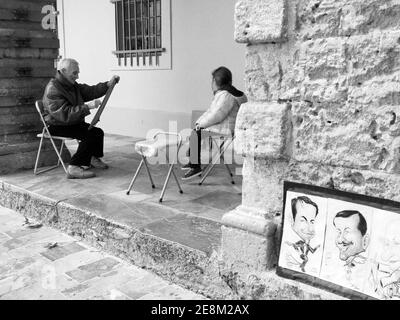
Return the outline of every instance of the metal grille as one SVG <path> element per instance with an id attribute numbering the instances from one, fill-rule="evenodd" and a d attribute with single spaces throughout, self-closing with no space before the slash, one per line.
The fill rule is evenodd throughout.
<path id="1" fill-rule="evenodd" d="M 112 52 L 118 57 L 118 65 L 129 66 L 139 66 L 144 65 L 154 66 L 159 66 L 159 57 L 166 49 L 162 48 L 161 11 L 161 0 L 111 0 L 115 5 L 116 37 L 116 51 Z"/>

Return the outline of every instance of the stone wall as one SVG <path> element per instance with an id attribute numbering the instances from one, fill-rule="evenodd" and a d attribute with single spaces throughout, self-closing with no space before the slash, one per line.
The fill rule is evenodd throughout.
<path id="1" fill-rule="evenodd" d="M 36 136 L 42 129 L 42 125 L 34 105 L 34 101 L 41 98 L 45 87 L 50 78 L 55 75 L 54 61 L 58 56 L 59 41 L 55 32 L 51 30 L 45 30 L 42 26 L 42 20 L 45 15 L 41 13 L 43 6 L 55 2 L 50 0 L 24 1 L 16 0 L 10 1 L 0 0 L 0 174 L 11 172 L 16 170 L 33 168 L 40 140 Z M 57 158 L 49 143 L 45 143 L 40 165 L 49 165 L 55 163 Z"/>
<path id="2" fill-rule="evenodd" d="M 250 101 L 240 109 L 236 125 L 237 137 L 235 147 L 245 158 L 243 174 L 243 198 L 241 206 L 223 218 L 225 225 L 222 239 L 231 240 L 224 250 L 226 261 L 233 268 L 238 267 L 251 270 L 273 269 L 276 264 L 279 228 L 281 220 L 283 181 L 287 180 L 375 196 L 400 201 L 400 119 L 400 0 L 241 0 L 236 3 L 236 24 L 235 37 L 238 42 L 247 43 L 246 62 L 246 91 Z M 243 231 L 247 232 L 247 237 L 252 244 L 249 251 L 243 249 Z M 237 233 L 238 243 L 232 243 L 232 232 Z"/>

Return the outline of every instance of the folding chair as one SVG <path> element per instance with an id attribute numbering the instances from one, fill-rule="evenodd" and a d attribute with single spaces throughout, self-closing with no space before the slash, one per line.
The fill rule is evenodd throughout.
<path id="1" fill-rule="evenodd" d="M 174 171 L 174 167 L 177 157 L 179 150 L 182 144 L 182 139 L 180 134 L 167 132 L 159 132 L 154 135 L 152 140 L 148 140 L 140 141 L 135 144 L 135 151 L 141 155 L 142 159 L 130 183 L 129 187 L 127 191 L 128 196 L 138 175 L 144 163 L 145 167 L 150 180 L 151 186 L 154 190 L 155 185 L 151 175 L 147 160 L 147 158 L 157 156 L 162 149 L 167 150 L 166 157 L 169 164 L 169 169 L 163 187 L 159 200 L 159 202 L 162 202 L 171 174 L 171 172 L 178 186 L 179 190 L 181 194 L 183 193 L 178 179 Z M 169 148 L 177 146 L 176 159 L 170 161 L 169 156 Z M 170 136 L 177 136 L 176 143 L 170 139 L 161 140 L 157 139 L 160 135 L 164 135 L 166 138 Z"/>
<path id="2" fill-rule="evenodd" d="M 202 178 L 198 185 L 202 185 L 205 180 L 219 160 L 222 160 L 227 171 L 230 177 L 232 185 L 236 183 L 233 179 L 233 175 L 228 165 L 224 161 L 224 154 L 228 147 L 233 143 L 235 136 L 233 135 L 223 134 L 206 130 L 203 131 L 208 133 L 207 134 L 211 140 L 210 145 L 214 144 L 216 146 L 217 152 L 212 156 L 211 161 L 206 167 L 203 171 Z M 218 145 L 215 138 L 222 139 L 221 145 Z"/>
<path id="3" fill-rule="evenodd" d="M 43 128 L 42 133 L 37 135 L 37 137 L 41 138 L 37 155 L 34 170 L 34 174 L 37 175 L 54 169 L 58 167 L 62 164 L 63 169 L 67 174 L 67 169 L 61 157 L 62 153 L 65 143 L 65 141 L 70 140 L 75 140 L 71 138 L 56 136 L 52 136 L 50 133 L 46 123 L 43 116 L 43 104 L 41 100 L 36 100 L 35 105 L 36 109 L 40 116 L 40 118 L 43 124 Z M 42 145 L 44 139 L 50 139 L 53 147 L 58 157 L 57 165 L 48 168 L 40 171 L 36 170 L 39 168 L 37 168 L 39 161 Z M 55 140 L 62 140 L 61 146 L 59 151 L 54 141 Z"/>

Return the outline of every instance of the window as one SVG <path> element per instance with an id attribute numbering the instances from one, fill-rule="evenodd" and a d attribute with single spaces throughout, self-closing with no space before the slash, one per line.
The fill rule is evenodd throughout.
<path id="1" fill-rule="evenodd" d="M 152 69 L 157 68 L 168 67 L 168 59 L 170 62 L 170 0 L 111 0 L 115 6 L 116 49 L 113 53 L 116 55 L 119 67 L 146 68 Z"/>

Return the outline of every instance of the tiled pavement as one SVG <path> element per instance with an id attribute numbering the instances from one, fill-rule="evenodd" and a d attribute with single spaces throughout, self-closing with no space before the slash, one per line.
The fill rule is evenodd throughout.
<path id="1" fill-rule="evenodd" d="M 27 299 L 31 300 L 48 299 L 54 300 L 81 299 L 92 299 L 123 300 L 142 299 L 151 300 L 186 299 L 190 300 L 205 299 L 204 297 L 167 282 L 149 272 L 131 265 L 119 259 L 94 249 L 81 242 L 61 232 L 48 227 L 30 228 L 23 216 L 11 210 L 0 207 L 0 300 L 17 299 Z M 52 248 L 48 248 L 49 244 L 58 243 Z"/>

